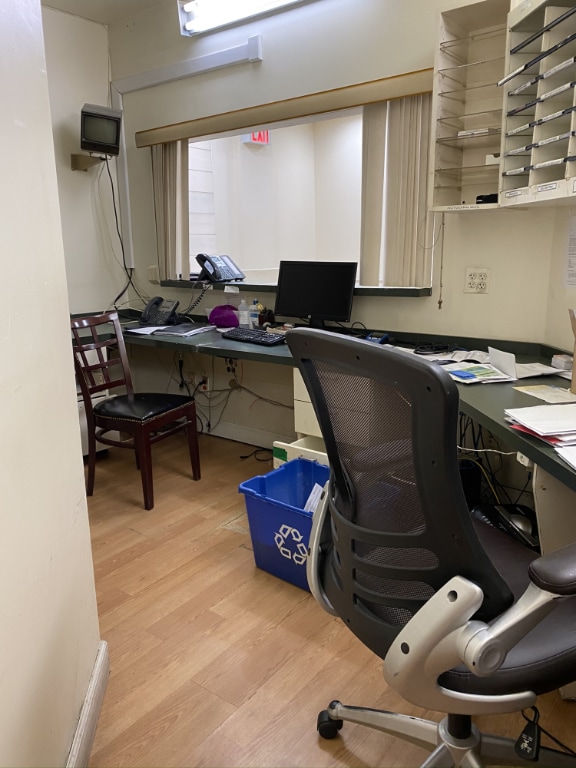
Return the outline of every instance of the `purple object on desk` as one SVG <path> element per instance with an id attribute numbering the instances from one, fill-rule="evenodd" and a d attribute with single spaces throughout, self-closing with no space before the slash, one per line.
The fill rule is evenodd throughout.
<path id="1" fill-rule="evenodd" d="M 209 322 L 220 328 L 227 328 L 238 327 L 239 323 L 236 313 L 236 308 L 232 305 L 221 305 L 213 308 L 209 315 Z"/>

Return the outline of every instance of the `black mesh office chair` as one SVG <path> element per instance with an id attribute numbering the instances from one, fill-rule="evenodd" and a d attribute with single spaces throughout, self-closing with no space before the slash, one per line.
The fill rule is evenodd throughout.
<path id="1" fill-rule="evenodd" d="M 326 446 L 331 472 L 326 508 L 314 517 L 307 574 L 312 593 L 326 610 L 342 619 L 359 639 L 383 660 L 385 682 L 413 704 L 447 714 L 440 724 L 394 713 L 344 705 L 335 700 L 318 716 L 318 730 L 324 738 L 335 738 L 344 720 L 366 725 L 432 750 L 424 766 L 522 764 L 509 739 L 479 734 L 470 716 L 518 711 L 532 706 L 537 696 L 576 680 L 576 601 L 571 599 L 576 592 L 576 544 L 541 557 L 497 529 L 470 517 L 459 476 L 456 441 L 459 400 L 457 386 L 441 367 L 411 354 L 324 331 L 299 329 L 288 332 L 287 341 L 310 394 Z M 576 765 L 576 758 L 556 750 L 541 748 L 538 764 L 550 766 Z"/>
<path id="2" fill-rule="evenodd" d="M 86 490 L 88 496 L 93 495 L 96 460 L 96 441 L 108 446 L 133 449 L 135 453 L 137 466 L 141 473 L 145 510 L 151 510 L 154 504 L 151 445 L 181 431 L 186 432 L 193 479 L 198 481 L 201 477 L 195 403 L 192 397 L 167 393 L 135 393 L 129 363 L 118 315 L 116 311 L 97 315 L 71 319 L 74 361 L 77 380 L 80 385 L 86 412 L 89 451 Z M 93 405 L 92 397 L 104 394 L 109 396 Z"/>

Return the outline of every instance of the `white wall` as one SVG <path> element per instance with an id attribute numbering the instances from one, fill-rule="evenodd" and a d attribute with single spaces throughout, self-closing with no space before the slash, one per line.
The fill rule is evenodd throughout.
<path id="1" fill-rule="evenodd" d="M 124 283 L 121 248 L 115 227 L 110 180 L 106 167 L 103 163 L 84 171 L 71 171 L 71 154 L 89 154 L 80 149 L 80 112 L 84 103 L 109 105 L 108 37 L 107 28 L 102 25 L 44 7 L 42 12 L 45 40 L 49 88 L 65 256 L 71 312 L 103 311 L 109 308 Z M 115 159 L 109 159 L 110 173 L 116 184 Z"/>
<path id="2" fill-rule="evenodd" d="M 326 0 L 193 39 L 180 37 L 174 0 L 160 0 L 155 7 L 111 26 L 109 32 L 112 80 L 117 80 L 244 43 L 254 33 L 262 36 L 264 61 L 216 71 L 124 95 L 124 118 L 137 281 L 150 296 L 158 293 L 158 287 L 146 282 L 147 266 L 156 263 L 149 149 L 135 149 L 134 132 L 162 125 L 283 99 L 433 66 L 438 12 L 467 4 L 458 0 L 338 0 Z M 432 297 L 414 299 L 363 297 L 355 299 L 353 317 L 373 329 L 449 334 L 546 342 L 571 351 L 573 344 L 567 309 L 576 304 L 575 288 L 565 285 L 566 242 L 569 210 L 542 208 L 525 211 L 483 211 L 472 214 L 446 214 L 443 243 L 439 237 L 435 250 Z M 98 27 L 51 11 L 53 26 L 47 26 L 48 37 L 69 39 L 56 53 L 62 59 L 59 68 L 48 66 L 51 87 L 60 100 L 68 86 L 68 71 L 83 64 L 77 58 L 86 28 Z M 488 296 L 463 293 L 466 266 L 483 266 L 491 269 L 491 287 Z M 103 271 L 94 268 L 99 256 L 82 256 L 80 261 L 89 271 L 99 307 L 110 298 Z M 84 174 L 64 172 L 64 159 L 59 186 L 72 183 L 78 187 L 65 193 L 67 199 L 85 205 L 88 191 Z M 93 302 L 78 290 L 69 267 L 71 295 L 78 296 L 77 310 L 94 310 Z M 232 425 L 243 416 L 232 397 L 223 421 Z M 161 292 L 188 305 L 191 292 L 162 288 Z M 64 220 L 65 242 L 77 235 L 73 217 Z M 225 300 L 222 292 L 210 292 L 199 309 Z M 284 417 L 266 423 L 271 431 L 285 432 Z M 94 234 L 85 239 L 87 247 L 97 250 Z M 436 216 L 436 232 L 440 233 L 441 217 Z M 96 75 L 99 89 L 105 71 Z M 119 290 L 124 282 L 118 277 L 115 288 Z M 84 92 L 78 94 L 78 103 L 85 101 Z M 101 90 L 92 98 L 103 100 Z M 320 211 L 326 221 L 330 211 Z M 65 118 L 72 126 L 72 112 Z M 333 247 L 328 239 L 322 247 Z M 270 294 L 258 298 L 271 300 Z"/>
<path id="3" fill-rule="evenodd" d="M 215 202 L 217 214 L 217 252 L 231 254 L 251 281 L 261 281 L 262 270 L 276 269 L 280 258 L 288 258 L 300 239 L 289 224 L 298 221 L 305 258 L 312 256 L 314 239 L 314 204 L 313 134 L 311 126 L 298 126 L 271 132 L 271 143 L 265 147 L 243 143 L 240 136 L 218 139 L 212 142 L 214 162 Z"/>
<path id="4" fill-rule="evenodd" d="M 246 42 L 249 35 L 262 34 L 264 61 L 244 65 L 200 75 L 126 95 L 124 101 L 136 260 L 139 271 L 154 261 L 152 220 L 149 214 L 150 180 L 148 152 L 134 147 L 134 132 L 162 125 L 433 66 L 438 12 L 468 3 L 424 0 L 363 0 L 361 6 L 353 0 L 328 0 L 194 39 L 182 38 L 178 33 L 171 0 L 159 4 L 128 23 L 112 25 L 110 35 L 113 78 L 121 78 Z M 432 299 L 355 299 L 354 317 L 371 327 L 419 332 L 458 333 L 476 336 L 547 342 L 568 349 L 572 344 L 567 308 L 576 300 L 574 289 L 563 286 L 558 261 L 563 258 L 560 242 L 566 216 L 549 208 L 527 212 L 495 211 L 445 216 L 444 252 L 436 251 Z M 491 268 L 491 286 L 489 295 L 463 294 L 465 267 L 480 266 Z M 554 277 L 551 297 L 547 288 L 551 273 Z"/>
<path id="5" fill-rule="evenodd" d="M 279 261 L 283 259 L 322 260 L 357 258 L 360 235 L 360 205 L 362 121 L 359 115 L 270 130 L 270 145 L 244 144 L 240 135 L 211 141 L 214 170 L 214 195 L 217 218 L 216 252 L 234 254 L 234 258 L 246 274 L 249 282 L 276 282 Z"/>
<path id="6" fill-rule="evenodd" d="M 64 766 L 98 647 L 99 636 L 70 339 L 67 295 L 40 9 L 38 0 L 22 0 L 0 5 L 0 62 L 3 115 L 3 182 L 0 188 L 0 230 L 4 290 L 0 353 L 3 363 L 0 374 L 0 421 L 2 436 L 0 475 L 2 534 L 0 538 L 0 648 L 0 764 L 4 766 Z M 23 312 L 23 296 L 32 311 Z"/>

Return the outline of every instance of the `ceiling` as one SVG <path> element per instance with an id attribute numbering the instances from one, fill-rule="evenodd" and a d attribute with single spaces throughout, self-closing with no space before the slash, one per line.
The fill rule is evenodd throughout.
<path id="1" fill-rule="evenodd" d="M 126 16 L 131 16 L 158 4 L 160 0 L 41 0 L 42 5 L 107 25 L 112 23 Z"/>

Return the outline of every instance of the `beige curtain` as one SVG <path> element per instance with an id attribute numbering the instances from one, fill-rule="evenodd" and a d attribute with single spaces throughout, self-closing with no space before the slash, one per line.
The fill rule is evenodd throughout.
<path id="1" fill-rule="evenodd" d="M 362 134 L 363 143 L 362 152 L 362 192 L 361 215 L 361 241 L 359 271 L 359 281 L 361 285 L 379 286 L 382 278 L 381 261 L 383 232 L 382 227 L 385 185 L 385 167 L 386 147 L 385 143 L 388 115 L 388 101 L 363 107 Z"/>
<path id="2" fill-rule="evenodd" d="M 187 280 L 190 271 L 189 258 L 188 191 L 188 140 L 151 146 L 154 203 L 157 249 L 161 279 L 175 279 L 182 275 Z"/>
<path id="3" fill-rule="evenodd" d="M 427 203 L 427 188 L 431 109 L 431 94 L 421 94 L 365 107 L 363 115 L 363 186 L 360 275 L 362 284 L 393 286 L 421 286 L 430 284 L 431 266 L 431 234 Z"/>

